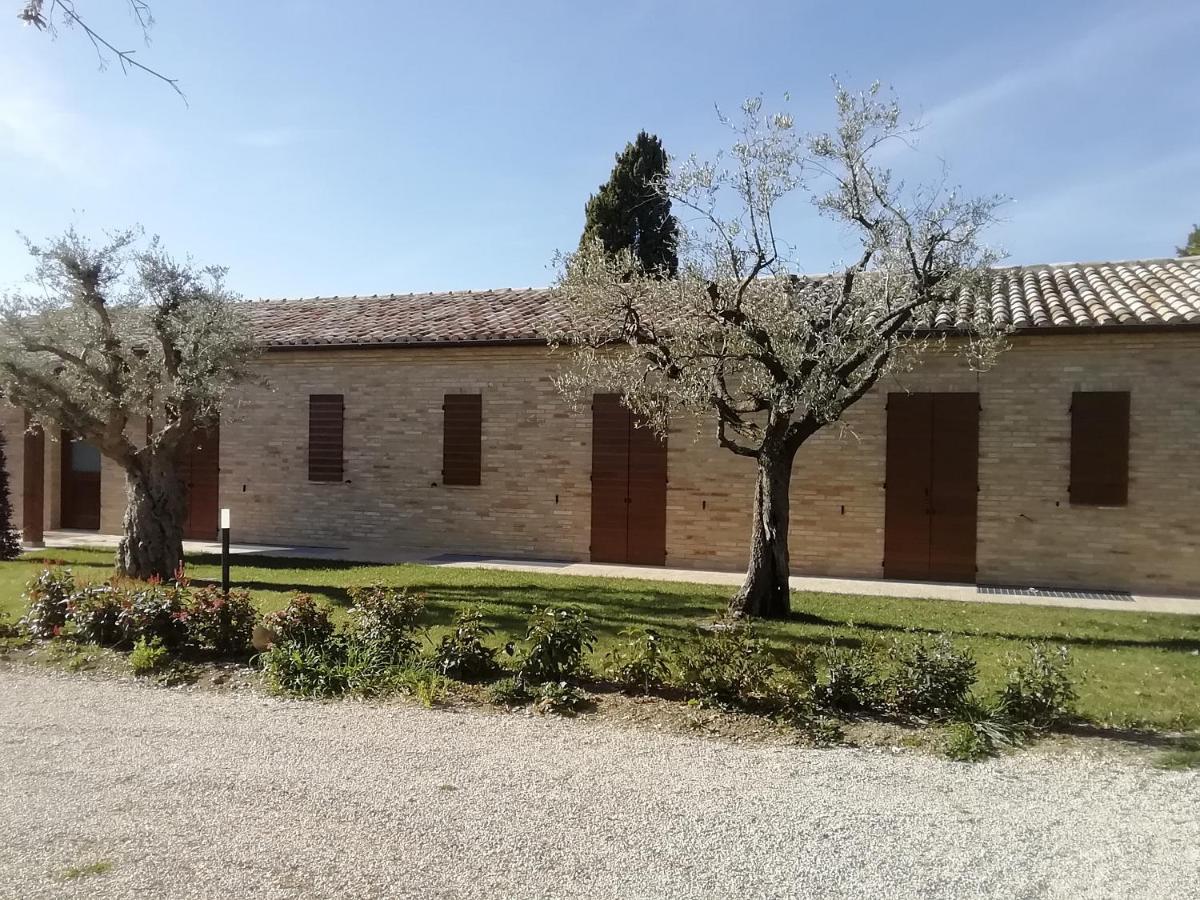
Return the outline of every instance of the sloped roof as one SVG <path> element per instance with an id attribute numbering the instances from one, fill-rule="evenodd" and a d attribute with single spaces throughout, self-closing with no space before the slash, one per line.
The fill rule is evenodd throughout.
<path id="1" fill-rule="evenodd" d="M 418 294 L 340 297 L 260 301 L 247 304 L 255 332 L 266 348 L 446 345 L 480 343 L 537 343 L 545 340 L 558 318 L 553 288 L 528 288 Z M 1200 257 L 1189 258 L 1018 266 L 995 270 L 988 289 L 980 298 L 964 297 L 938 310 L 927 324 L 944 331 L 969 327 L 979 301 L 985 304 L 994 324 L 1025 331 L 1115 327 L 1200 325 Z"/>

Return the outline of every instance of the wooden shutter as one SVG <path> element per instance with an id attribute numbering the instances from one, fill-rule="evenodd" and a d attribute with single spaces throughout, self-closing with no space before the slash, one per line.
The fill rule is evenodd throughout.
<path id="1" fill-rule="evenodd" d="M 310 481 L 341 482 L 344 474 L 343 453 L 344 405 L 343 395 L 309 395 L 308 477 Z"/>
<path id="2" fill-rule="evenodd" d="M 1069 496 L 1072 505 L 1125 506 L 1128 498 L 1129 439 L 1130 433 L 1130 392 L 1076 392 L 1072 394 L 1071 415 L 1071 447 Z"/>
<path id="3" fill-rule="evenodd" d="M 448 485 L 476 486 L 481 484 L 481 454 L 482 398 L 480 394 L 446 394 L 444 398 L 443 469 L 443 484 Z"/>

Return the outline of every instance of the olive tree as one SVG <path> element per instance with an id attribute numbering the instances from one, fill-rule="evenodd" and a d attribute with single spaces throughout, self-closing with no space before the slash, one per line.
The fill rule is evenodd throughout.
<path id="1" fill-rule="evenodd" d="M 225 269 L 172 259 L 156 238 L 145 242 L 134 232 L 122 232 L 95 246 L 72 229 L 45 244 L 26 243 L 37 264 L 26 288 L 0 297 L 0 391 L 41 425 L 54 426 L 90 442 L 125 471 L 127 502 L 118 554 L 118 570 L 131 577 L 172 576 L 182 559 L 182 535 L 186 500 L 179 470 L 182 453 L 195 431 L 215 423 L 230 387 L 247 377 L 254 347 L 250 328 L 224 283 Z"/>
<path id="2" fill-rule="evenodd" d="M 569 349 L 573 362 L 559 380 L 560 390 L 577 401 L 599 386 L 622 391 L 624 403 L 650 427 L 664 434 L 672 415 L 695 414 L 714 424 L 717 444 L 756 463 L 748 571 L 729 609 L 733 616 L 783 617 L 789 613 L 789 498 L 794 461 L 803 442 L 839 418 L 889 372 L 913 364 L 919 350 L 938 338 L 929 326 L 948 313 L 978 362 L 998 349 L 986 302 L 976 303 L 994 256 L 980 240 L 1001 198 L 964 198 L 942 186 L 908 188 L 877 158 L 910 144 L 895 101 L 881 95 L 878 85 L 857 94 L 836 86 L 837 127 L 829 133 L 799 134 L 790 115 L 765 113 L 760 97 L 746 102 L 739 120 L 720 119 L 733 131 L 732 147 L 714 161 L 676 164 L 657 188 L 681 210 L 680 259 L 676 278 L 642 270 L 630 254 L 608 254 L 595 244 L 558 259 L 563 320 L 552 340 Z M 825 276 L 802 276 L 776 227 L 780 203 L 793 195 L 809 195 L 816 211 L 855 238 L 854 258 Z"/>

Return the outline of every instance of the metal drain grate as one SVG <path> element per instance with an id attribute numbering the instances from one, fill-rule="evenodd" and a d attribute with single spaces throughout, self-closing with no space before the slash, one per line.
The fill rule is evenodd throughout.
<path id="1" fill-rule="evenodd" d="M 1133 596 L 1129 592 L 1121 591 L 1024 587 L 1012 585 L 978 585 L 977 593 L 983 595 L 999 595 L 1028 597 L 1085 600 L 1105 600 L 1133 602 Z"/>

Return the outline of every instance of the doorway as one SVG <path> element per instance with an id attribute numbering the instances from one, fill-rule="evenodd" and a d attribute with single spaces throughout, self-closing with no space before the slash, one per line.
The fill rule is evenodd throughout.
<path id="1" fill-rule="evenodd" d="M 101 454 L 95 446 L 64 431 L 61 437 L 61 483 L 60 514 L 61 526 L 68 529 L 99 530 L 101 507 Z"/>
<path id="2" fill-rule="evenodd" d="M 184 539 L 212 541 L 217 539 L 219 524 L 219 426 L 215 424 L 208 429 L 196 431 L 182 454 L 180 466 L 180 472 L 184 485 L 186 504 L 186 515 L 184 523 Z"/>
<path id="3" fill-rule="evenodd" d="M 666 561 L 667 444 L 665 440 L 646 427 L 637 427 L 637 419 L 621 403 L 619 394 L 595 394 L 593 400 L 593 432 L 591 488 L 591 561 L 645 565 L 664 565 Z"/>
<path id="4" fill-rule="evenodd" d="M 893 579 L 974 582 L 976 578 L 976 534 L 978 491 L 978 444 L 979 394 L 965 393 L 890 393 L 887 398 L 887 427 L 884 576 Z"/>

